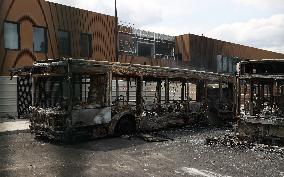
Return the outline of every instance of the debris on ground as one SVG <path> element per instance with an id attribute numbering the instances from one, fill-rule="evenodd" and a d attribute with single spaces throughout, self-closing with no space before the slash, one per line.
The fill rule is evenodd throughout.
<path id="1" fill-rule="evenodd" d="M 233 176 L 231 177 L 246 176 L 256 177 L 263 176 L 276 177 L 283 176 L 284 168 L 284 156 L 274 153 L 267 153 L 263 151 L 255 151 L 250 149 L 234 148 L 223 146 L 209 146 L 204 144 L 207 137 L 223 137 L 227 134 L 233 134 L 234 130 L 226 128 L 194 127 L 187 127 L 179 129 L 172 129 L 157 131 L 158 134 L 162 134 L 174 139 L 174 141 L 157 142 L 151 143 L 147 142 L 135 135 L 123 136 L 119 138 L 107 138 L 65 145 L 35 140 L 33 135 L 27 133 L 0 135 L 0 176 L 106 176 L 167 176 L 171 176 L 175 177 L 186 176 Z M 254 148 L 263 148 L 261 144 Z"/>
<path id="2" fill-rule="evenodd" d="M 283 157 L 284 155 L 284 147 L 267 145 L 263 144 L 260 144 L 256 142 L 251 142 L 244 140 L 243 140 L 239 137 L 235 135 L 225 135 L 221 137 L 206 138 L 205 144 L 211 146 L 223 146 L 241 148 L 250 149 L 256 151 L 261 151 L 269 153 L 274 153 L 281 154 Z"/>
<path id="3" fill-rule="evenodd" d="M 206 144 L 209 145 L 222 145 L 232 147 L 246 145 L 249 143 L 247 141 L 243 141 L 238 138 L 237 136 L 231 135 L 227 135 L 220 137 L 206 138 Z"/>
<path id="4" fill-rule="evenodd" d="M 153 132 L 155 133 L 141 133 L 137 135 L 140 138 L 148 142 L 160 142 L 169 141 L 169 140 L 173 141 L 175 140 L 165 135 L 159 133 Z"/>

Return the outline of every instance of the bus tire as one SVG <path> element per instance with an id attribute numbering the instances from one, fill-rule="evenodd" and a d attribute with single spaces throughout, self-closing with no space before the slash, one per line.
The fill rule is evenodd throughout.
<path id="1" fill-rule="evenodd" d="M 136 132 L 136 122 L 134 117 L 130 116 L 125 116 L 121 118 L 117 123 L 114 129 L 114 135 L 117 136 L 133 134 Z"/>

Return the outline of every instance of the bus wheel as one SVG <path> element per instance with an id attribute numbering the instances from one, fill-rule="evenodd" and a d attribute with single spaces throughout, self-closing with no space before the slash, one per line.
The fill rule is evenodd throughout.
<path id="1" fill-rule="evenodd" d="M 134 118 L 130 117 L 122 117 L 118 122 L 115 127 L 114 132 L 115 136 L 117 136 L 133 134 L 136 132 L 136 123 Z"/>

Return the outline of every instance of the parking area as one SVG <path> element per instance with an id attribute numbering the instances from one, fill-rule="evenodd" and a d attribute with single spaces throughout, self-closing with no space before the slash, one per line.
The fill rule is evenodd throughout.
<path id="1" fill-rule="evenodd" d="M 32 134 L 26 133 L 20 133 L 4 134 L 0 135 L 0 176 L 81 176 L 185 176 L 202 176 L 206 177 L 233 176 L 239 177 L 240 176 L 284 176 L 284 158 L 283 153 L 276 153 L 245 148 L 236 148 L 221 146 L 209 146 L 205 144 L 206 137 L 219 137 L 223 135 L 232 133 L 232 129 L 219 129 L 197 128 L 188 127 L 180 129 L 172 129 L 158 133 L 168 137 L 173 140 L 161 142 L 147 142 L 138 137 L 125 137 L 101 139 L 69 145 L 62 145 L 45 141 L 35 140 Z"/>

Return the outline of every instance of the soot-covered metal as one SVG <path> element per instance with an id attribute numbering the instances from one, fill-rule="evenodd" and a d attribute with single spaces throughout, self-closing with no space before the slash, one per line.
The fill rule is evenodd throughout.
<path id="1" fill-rule="evenodd" d="M 284 65 L 284 60 L 263 60 L 261 61 L 256 61 L 242 62 L 240 65 L 240 84 L 239 88 L 240 92 L 239 97 L 239 109 L 240 113 L 239 132 L 242 136 L 246 136 L 250 139 L 254 140 L 258 140 L 270 143 L 279 142 L 284 142 L 284 73 L 283 69 Z"/>
<path id="2" fill-rule="evenodd" d="M 31 121 L 31 132 L 38 136 L 47 136 L 54 139 L 65 140 L 69 140 L 82 135 L 96 138 L 111 135 L 120 135 L 142 131 L 150 131 L 167 127 L 198 123 L 207 123 L 210 118 L 209 113 L 211 110 L 221 113 L 222 105 L 233 105 L 235 78 L 231 76 L 174 68 L 147 66 L 71 59 L 64 60 L 51 60 L 35 63 L 32 67 L 20 68 L 11 71 L 13 75 L 24 76 L 30 75 L 33 79 L 33 104 L 31 108 L 31 114 L 27 115 Z M 225 101 L 220 99 L 214 99 L 211 95 L 217 94 L 207 90 L 215 90 L 211 83 L 218 83 L 219 94 L 230 92 L 231 97 Z M 231 110 L 231 122 L 233 118 L 234 110 Z M 228 85 L 225 89 L 221 85 Z M 211 108 L 218 104 L 216 109 Z"/>

